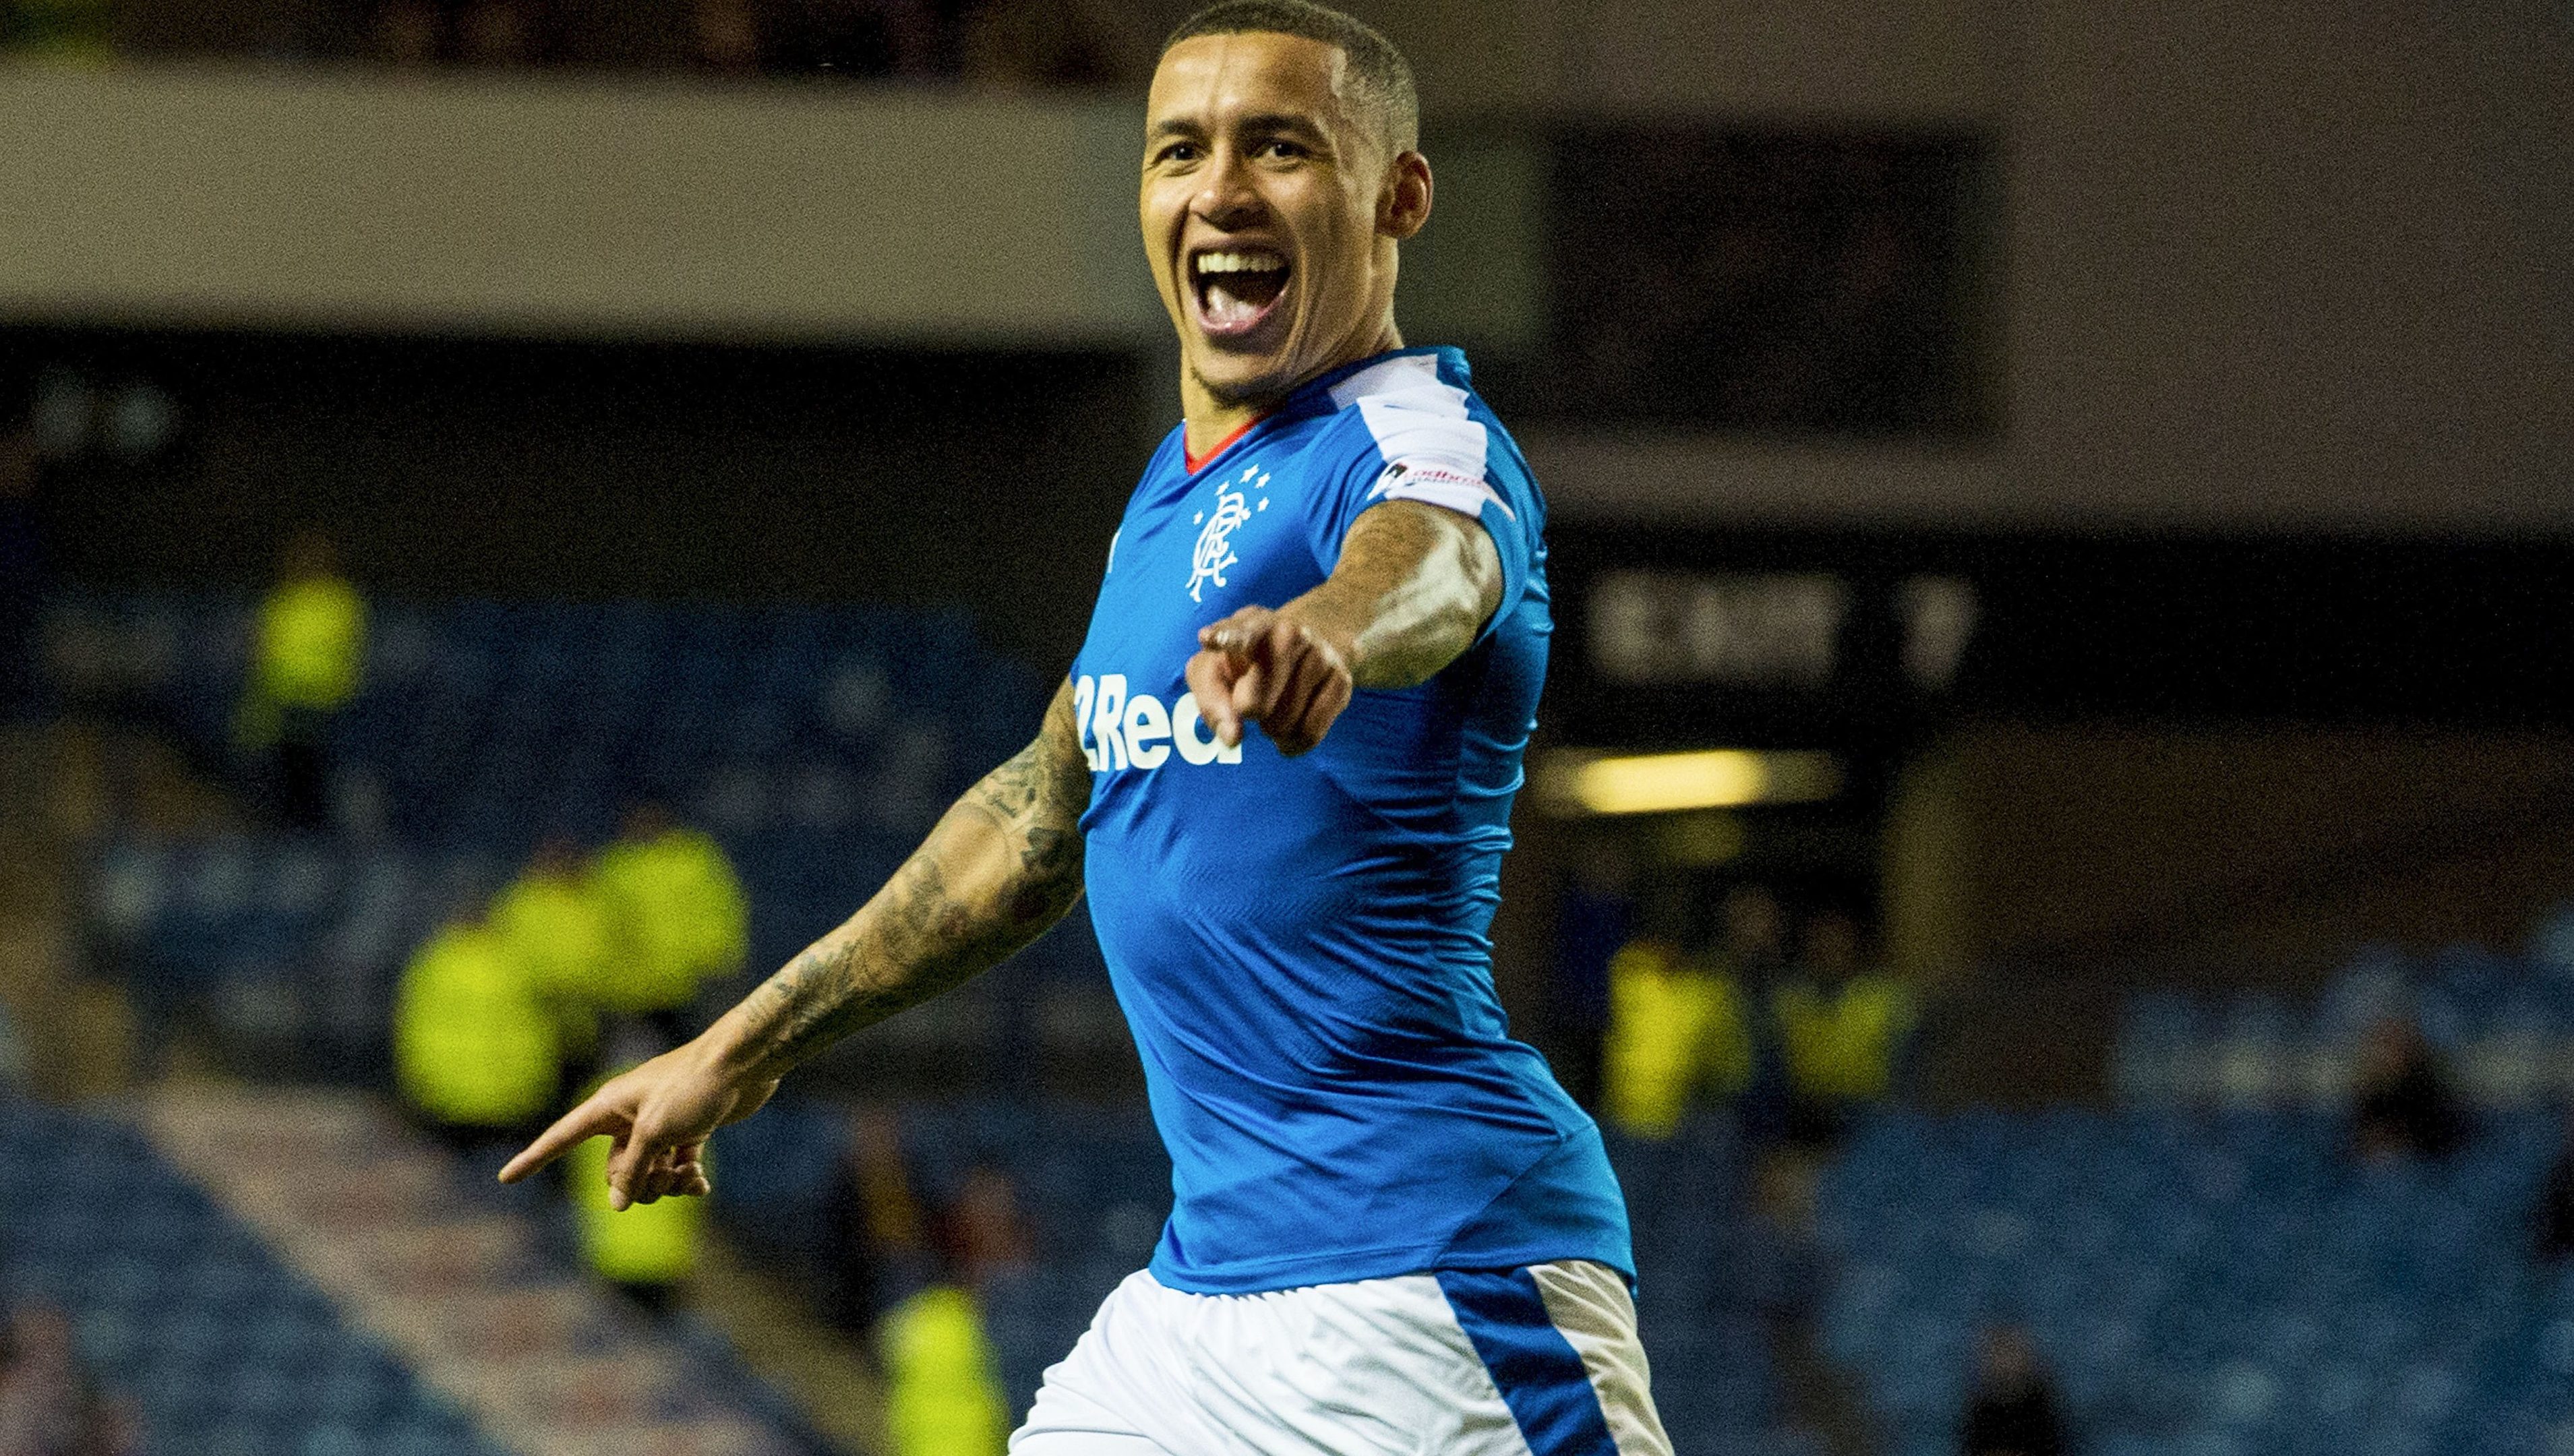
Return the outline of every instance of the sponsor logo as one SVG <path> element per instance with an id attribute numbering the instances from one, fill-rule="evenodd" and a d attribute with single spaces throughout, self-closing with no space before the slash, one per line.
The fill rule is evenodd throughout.
<path id="1" fill-rule="evenodd" d="M 1151 694 L 1130 692 L 1125 674 L 1077 677 L 1074 685 L 1075 713 L 1082 748 L 1092 772 L 1159 768 L 1176 752 L 1181 761 L 1190 765 L 1237 764 L 1243 760 L 1240 745 L 1225 746 L 1206 726 L 1194 693 L 1185 694 L 1168 707 Z"/>
<path id="2" fill-rule="evenodd" d="M 1266 511 L 1269 501 L 1264 497 L 1254 500 L 1253 493 L 1264 491 L 1271 478 L 1252 465 L 1231 481 L 1217 481 L 1214 513 L 1199 512 L 1192 520 L 1202 528 L 1194 548 L 1188 592 L 1193 602 L 1203 602 L 1202 592 L 1208 583 L 1222 589 L 1228 585 L 1225 570 L 1240 561 L 1229 545 L 1233 532 L 1250 521 L 1256 511 Z"/>
<path id="3" fill-rule="evenodd" d="M 1368 499 L 1417 499 L 1473 515 L 1482 503 L 1489 503 L 1499 508 L 1508 519 L 1516 520 L 1516 514 L 1480 473 L 1469 473 L 1432 462 L 1397 461 L 1387 466 L 1369 492 Z"/>

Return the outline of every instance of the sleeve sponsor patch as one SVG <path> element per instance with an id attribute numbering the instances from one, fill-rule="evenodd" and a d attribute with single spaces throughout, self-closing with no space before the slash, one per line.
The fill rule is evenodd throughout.
<path id="1" fill-rule="evenodd" d="M 1499 508 L 1506 517 L 1516 521 L 1516 513 L 1479 473 L 1469 473 L 1447 464 L 1423 461 L 1397 461 L 1387 465 L 1368 494 L 1367 500 L 1414 500 L 1472 517 L 1480 517 L 1486 504 Z"/>

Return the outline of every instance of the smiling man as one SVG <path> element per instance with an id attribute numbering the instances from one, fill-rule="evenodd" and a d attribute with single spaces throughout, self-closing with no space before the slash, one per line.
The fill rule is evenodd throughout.
<path id="1" fill-rule="evenodd" d="M 1175 1205 L 1152 1262 L 1112 1293 L 1011 1442 L 1015 1456 L 1190 1456 L 1220 1452 L 1668 1454 L 1635 1332 L 1626 1212 L 1597 1131 L 1530 1048 L 1510 1038 L 1492 983 L 1488 931 L 1550 635 L 1540 494 L 1455 350 L 1404 348 L 1393 314 L 1399 248 L 1431 215 L 1410 68 L 1383 36 L 1304 0 L 1237 0 L 1199 13 L 1168 40 L 1150 90 L 1139 202 L 1144 248 L 1181 344 L 1183 421 L 1150 462 L 1111 544 L 1088 636 L 1035 740 L 957 801 L 885 889 L 692 1042 L 607 1084 L 503 1170 L 517 1179 L 593 1135 L 613 1137 L 612 1202 L 705 1192 L 704 1139 L 763 1103 L 785 1071 L 837 1038 L 976 974 L 1034 938 L 1083 894 L 1146 1068 L 1153 1111 L 1174 1163 Z"/>

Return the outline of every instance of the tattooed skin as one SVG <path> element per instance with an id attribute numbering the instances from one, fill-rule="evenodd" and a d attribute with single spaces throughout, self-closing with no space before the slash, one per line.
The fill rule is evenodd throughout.
<path id="1" fill-rule="evenodd" d="M 1077 820 L 1089 801 L 1089 769 L 1079 745 L 1068 681 L 1056 694 L 1037 738 L 960 797 L 891 880 L 851 918 L 796 957 L 742 1004 L 757 1072 L 772 1078 L 846 1035 L 944 991 L 999 962 L 1038 936 L 1074 904 L 1082 889 L 1083 844 Z"/>

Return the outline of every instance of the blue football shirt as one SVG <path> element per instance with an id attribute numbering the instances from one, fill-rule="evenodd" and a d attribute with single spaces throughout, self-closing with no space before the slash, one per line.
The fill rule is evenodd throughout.
<path id="1" fill-rule="evenodd" d="M 1544 506 L 1520 452 L 1471 385 L 1456 350 L 1401 350 L 1320 378 L 1192 469 L 1179 430 L 1161 445 L 1127 508 L 1072 680 L 1093 794 L 1084 818 L 1089 912 L 1144 1063 L 1153 1112 L 1174 1163 L 1175 1206 L 1150 1268 L 1165 1286 L 1203 1293 L 1240 1293 L 1443 1269 L 1507 1267 L 1580 1256 L 1633 1273 L 1625 1209 L 1598 1132 L 1533 1049 L 1511 1038 L 1491 980 L 1488 928 L 1551 633 L 1542 536 Z M 1316 750 L 1288 759 L 1253 726 L 1236 749 L 1218 745 L 1182 677 L 1200 628 L 1252 605 L 1278 607 L 1325 581 L 1358 514 L 1392 498 L 1422 501 L 1478 518 L 1497 545 L 1506 583 L 1499 608 L 1474 647 L 1428 683 L 1405 691 L 1360 691 Z"/>

